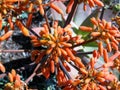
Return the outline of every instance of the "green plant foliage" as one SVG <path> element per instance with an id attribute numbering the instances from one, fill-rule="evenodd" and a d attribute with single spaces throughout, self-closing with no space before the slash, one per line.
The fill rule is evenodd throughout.
<path id="1" fill-rule="evenodd" d="M 116 12 L 120 11 L 120 4 L 117 4 L 113 6 L 113 11 Z"/>

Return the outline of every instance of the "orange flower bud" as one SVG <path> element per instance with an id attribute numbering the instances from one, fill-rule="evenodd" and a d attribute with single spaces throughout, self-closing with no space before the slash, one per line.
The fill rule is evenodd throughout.
<path id="1" fill-rule="evenodd" d="M 27 29 L 31 24 L 32 20 L 32 15 L 33 17 L 32 13 L 29 13 L 28 18 L 26 25 Z"/>
<path id="2" fill-rule="evenodd" d="M 90 7 L 94 7 L 95 5 L 94 1 L 92 0 L 88 0 L 89 4 Z"/>
<path id="3" fill-rule="evenodd" d="M 91 80 L 91 78 L 86 78 L 85 80 L 85 84 L 88 84 Z"/>
<path id="4" fill-rule="evenodd" d="M 109 33 L 114 36 L 118 33 L 117 32 L 116 30 L 109 30 Z"/>
<path id="5" fill-rule="evenodd" d="M 50 32 L 49 31 L 47 24 L 46 23 L 44 24 L 43 25 L 45 32 L 45 34 Z"/>
<path id="6" fill-rule="evenodd" d="M 111 22 L 107 22 L 105 27 L 106 29 L 110 29 L 111 27 Z"/>
<path id="7" fill-rule="evenodd" d="M 25 36 L 29 36 L 29 32 L 27 28 L 18 20 L 16 20 L 16 24 Z"/>
<path id="8" fill-rule="evenodd" d="M 92 31 L 91 36 L 96 37 L 100 36 L 102 34 L 99 32 L 93 32 Z"/>
<path id="9" fill-rule="evenodd" d="M 50 5 L 51 9 L 52 8 L 57 12 L 62 15 L 63 15 L 63 11 L 58 7 L 52 3 Z"/>
<path id="10" fill-rule="evenodd" d="M 108 56 L 107 50 L 105 49 L 103 49 L 103 55 L 105 64 L 106 63 L 109 61 Z"/>
<path id="11" fill-rule="evenodd" d="M 106 21 L 105 19 L 102 19 L 102 25 L 105 26 L 107 22 Z"/>
<path id="12" fill-rule="evenodd" d="M 70 0 L 68 4 L 66 9 L 66 13 L 70 13 L 74 2 L 74 0 Z"/>
<path id="13" fill-rule="evenodd" d="M 52 41 L 49 41 L 46 43 L 50 44 L 50 47 L 54 48 L 56 45 L 56 43 Z"/>
<path id="14" fill-rule="evenodd" d="M 72 47 L 72 44 L 71 43 L 61 42 L 59 43 L 61 44 L 65 47 Z"/>
<path id="15" fill-rule="evenodd" d="M 53 74 L 55 72 L 55 68 L 54 61 L 52 59 L 50 62 L 50 69 Z"/>
<path id="16" fill-rule="evenodd" d="M 105 82 L 105 78 L 99 77 L 96 78 L 100 83 Z"/>
<path id="17" fill-rule="evenodd" d="M 90 32 L 94 30 L 90 27 L 82 26 L 81 26 L 78 28 L 83 31 Z"/>
<path id="18" fill-rule="evenodd" d="M 63 64 L 67 71 L 70 72 L 71 70 L 69 66 L 68 66 L 66 62 L 63 62 Z"/>
<path id="19" fill-rule="evenodd" d="M 105 72 L 103 71 L 99 71 L 101 72 L 98 72 L 96 76 L 99 77 L 104 77 L 105 76 Z"/>
<path id="20" fill-rule="evenodd" d="M 112 42 L 113 42 L 117 45 L 119 45 L 119 42 L 114 38 L 116 37 L 112 36 L 110 38 Z"/>
<path id="21" fill-rule="evenodd" d="M 111 42 L 111 45 L 114 50 L 118 51 L 118 45 L 117 45 L 113 42 Z"/>
<path id="22" fill-rule="evenodd" d="M 98 53 L 97 50 L 94 50 L 93 52 L 93 56 L 94 58 L 98 57 Z"/>
<path id="23" fill-rule="evenodd" d="M 7 33 L 0 37 L 0 41 L 6 40 L 8 38 L 12 35 L 13 31 L 8 31 Z"/>
<path id="24" fill-rule="evenodd" d="M 104 26 L 102 23 L 99 23 L 99 24 L 100 27 L 103 31 L 105 27 Z"/>
<path id="25" fill-rule="evenodd" d="M 85 67 L 83 63 L 82 63 L 80 58 L 78 57 L 77 56 L 75 60 L 74 58 L 74 62 L 81 68 L 84 68 Z"/>
<path id="26" fill-rule="evenodd" d="M 8 73 L 8 77 L 11 83 L 12 81 L 13 83 L 14 78 L 13 80 L 13 77 L 11 73 Z"/>
<path id="27" fill-rule="evenodd" d="M 103 55 L 103 47 L 102 42 L 101 40 L 98 44 L 98 50 L 100 53 L 100 55 Z"/>
<path id="28" fill-rule="evenodd" d="M 20 78 L 21 77 L 17 74 L 15 77 L 15 80 L 21 81 Z"/>
<path id="29" fill-rule="evenodd" d="M 79 80 L 74 80 L 72 83 L 73 86 L 78 86 L 76 85 L 80 84 L 81 81 Z"/>
<path id="30" fill-rule="evenodd" d="M 95 63 L 95 58 L 91 58 L 90 61 L 90 65 L 93 70 Z"/>
<path id="31" fill-rule="evenodd" d="M 5 69 L 5 68 L 1 62 L 0 65 L 0 70 L 3 72 L 7 71 Z"/>
<path id="32" fill-rule="evenodd" d="M 11 73 L 13 77 L 13 79 L 15 79 L 16 73 L 17 72 L 13 69 L 12 68 Z"/>
<path id="33" fill-rule="evenodd" d="M 87 75 L 88 73 L 84 68 L 80 68 L 81 73 Z"/>
<path id="34" fill-rule="evenodd" d="M 43 6 L 41 3 L 39 6 L 39 11 L 42 16 L 44 16 L 44 12 L 45 14 Z"/>
<path id="35" fill-rule="evenodd" d="M 59 47 L 57 47 L 56 50 L 59 56 L 61 56 L 61 51 Z"/>
<path id="36" fill-rule="evenodd" d="M 85 3 L 83 6 L 83 10 L 86 11 L 87 7 Z"/>
<path id="37" fill-rule="evenodd" d="M 21 86 L 21 82 L 19 80 L 15 80 L 14 86 L 15 88 L 19 88 Z"/>
<path id="38" fill-rule="evenodd" d="M 98 25 L 98 21 L 94 18 L 96 17 L 93 17 L 90 19 L 91 21 L 94 25 Z"/>
<path id="39" fill-rule="evenodd" d="M 100 0 L 94 0 L 94 3 L 101 7 L 105 6 L 104 5 Z"/>
<path id="40" fill-rule="evenodd" d="M 65 49 L 60 48 L 62 55 L 67 56 L 67 51 L 63 50 Z"/>
<path id="41" fill-rule="evenodd" d="M 72 60 L 76 59 L 76 58 L 72 52 L 69 48 L 65 48 L 66 51 L 68 55 Z"/>
<path id="42" fill-rule="evenodd" d="M 29 13 L 31 13 L 33 8 L 33 3 L 30 3 L 28 10 Z"/>
<path id="43" fill-rule="evenodd" d="M 45 76 L 46 79 L 48 79 L 50 75 L 50 68 L 44 68 L 44 71 L 42 71 L 44 76 Z"/>
<path id="44" fill-rule="evenodd" d="M 59 56 L 54 56 L 54 59 L 55 63 L 58 63 L 59 58 L 57 57 Z"/>
<path id="45" fill-rule="evenodd" d="M 112 49 L 111 46 L 109 39 L 104 40 L 106 41 L 107 47 L 107 49 L 110 53 Z"/>
<path id="46" fill-rule="evenodd" d="M 49 34 L 51 40 L 55 42 L 56 41 L 55 37 L 51 34 Z"/>
<path id="47" fill-rule="evenodd" d="M 0 31 L 2 28 L 2 14 L 0 12 Z"/>

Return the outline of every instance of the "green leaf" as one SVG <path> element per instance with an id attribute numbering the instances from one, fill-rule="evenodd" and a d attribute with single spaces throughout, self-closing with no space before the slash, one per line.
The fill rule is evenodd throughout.
<path id="1" fill-rule="evenodd" d="M 117 4 L 113 6 L 113 10 L 114 12 L 118 12 L 120 9 L 120 4 Z"/>
<path id="2" fill-rule="evenodd" d="M 98 47 L 98 45 L 96 41 L 95 41 L 88 43 L 82 46 L 84 46 L 94 47 Z"/>

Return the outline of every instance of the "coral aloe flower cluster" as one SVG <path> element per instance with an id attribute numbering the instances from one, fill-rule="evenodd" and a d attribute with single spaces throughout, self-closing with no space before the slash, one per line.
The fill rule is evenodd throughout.
<path id="1" fill-rule="evenodd" d="M 39 34 L 40 34 L 41 38 L 40 40 L 35 37 L 36 36 L 31 36 L 32 40 L 31 41 L 35 47 L 36 47 L 40 46 L 46 48 L 42 50 L 33 50 L 31 54 L 31 59 L 37 63 L 39 63 L 45 55 L 48 55 L 48 57 L 42 68 L 43 75 L 47 78 L 49 78 L 50 72 L 52 73 L 56 72 L 55 71 L 56 68 L 58 72 L 57 75 L 58 77 L 59 75 L 60 70 L 62 74 L 63 73 L 63 77 L 62 75 L 61 80 L 59 78 L 58 81 L 58 82 L 62 82 L 62 78 L 63 80 L 65 77 L 65 76 L 63 72 L 62 72 L 60 66 L 61 68 L 60 63 L 62 63 L 64 67 L 67 71 L 70 71 L 70 69 L 68 65 L 67 66 L 66 62 L 71 62 L 71 61 L 75 62 L 78 66 L 83 67 L 85 66 L 81 63 L 80 59 L 77 59 L 79 58 L 75 56 L 75 52 L 76 53 L 71 47 L 76 44 L 79 43 L 83 42 L 82 38 L 81 40 L 80 37 L 81 36 L 72 36 L 72 32 L 70 31 L 71 25 L 68 25 L 64 28 L 63 28 L 59 26 L 57 21 L 55 21 L 53 27 L 51 29 L 54 31 L 50 33 L 48 28 L 46 24 L 43 25 L 43 29 L 41 30 Z"/>

